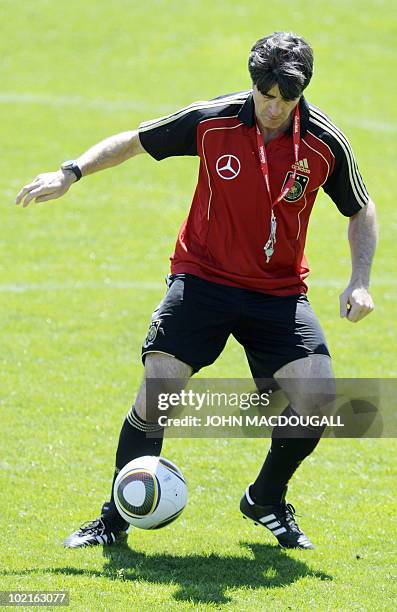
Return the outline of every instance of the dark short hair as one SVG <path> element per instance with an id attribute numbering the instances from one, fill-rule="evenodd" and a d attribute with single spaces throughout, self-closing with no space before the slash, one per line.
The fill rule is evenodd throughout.
<path id="1" fill-rule="evenodd" d="M 252 81 L 262 94 L 266 94 L 274 85 L 278 85 L 282 97 L 287 100 L 297 99 L 310 82 L 313 71 L 313 52 L 310 46 L 303 38 L 292 33 L 284 32 L 276 32 L 257 41 L 252 48 L 249 58 L 248 66 Z"/>

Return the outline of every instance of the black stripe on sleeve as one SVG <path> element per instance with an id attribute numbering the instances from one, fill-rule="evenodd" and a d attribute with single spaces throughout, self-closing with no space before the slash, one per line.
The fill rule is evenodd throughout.
<path id="1" fill-rule="evenodd" d="M 330 196 L 342 214 L 346 216 L 352 216 L 368 204 L 369 196 L 358 168 L 353 151 L 346 137 L 330 120 L 326 115 L 313 106 L 310 106 L 310 129 L 328 145 L 332 152 L 335 158 L 335 162 L 334 167 L 323 187 L 324 191 Z"/>
<path id="2" fill-rule="evenodd" d="M 142 145 L 149 154 L 158 161 L 171 156 L 197 155 L 197 127 L 200 121 L 213 117 L 237 114 L 247 98 L 248 91 L 220 97 L 210 101 L 198 101 L 171 114 L 151 121 L 143 122 L 139 127 L 139 137 Z"/>

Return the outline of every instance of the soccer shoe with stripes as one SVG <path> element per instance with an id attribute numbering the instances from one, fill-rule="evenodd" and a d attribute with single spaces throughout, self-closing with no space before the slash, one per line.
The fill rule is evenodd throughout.
<path id="1" fill-rule="evenodd" d="M 253 520 L 256 525 L 261 525 L 267 528 L 277 539 L 281 547 L 286 548 L 315 549 L 307 536 L 300 530 L 294 518 L 295 510 L 293 506 L 285 503 L 286 489 L 281 499 L 280 504 L 262 506 L 254 502 L 250 495 L 250 485 L 246 490 L 240 502 L 240 509 L 244 517 Z"/>
<path id="2" fill-rule="evenodd" d="M 63 543 L 66 548 L 74 548 L 100 545 L 107 546 L 120 543 L 125 542 L 127 538 L 127 532 L 118 528 L 112 527 L 100 518 L 93 521 L 85 523 L 76 531 L 66 538 Z"/>

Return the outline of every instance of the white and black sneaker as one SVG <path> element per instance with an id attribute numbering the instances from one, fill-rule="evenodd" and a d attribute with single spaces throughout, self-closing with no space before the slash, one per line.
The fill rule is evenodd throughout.
<path id="1" fill-rule="evenodd" d="M 250 495 L 250 484 L 240 502 L 240 509 L 244 518 L 248 518 L 254 521 L 255 525 L 261 525 L 270 530 L 272 534 L 276 537 L 281 547 L 286 548 L 313 549 L 315 548 L 307 536 L 301 531 L 294 518 L 295 510 L 292 504 L 285 503 L 286 488 L 284 491 L 279 504 L 275 505 L 266 505 L 262 506 L 254 502 Z"/>
<path id="2" fill-rule="evenodd" d="M 125 542 L 127 538 L 127 531 L 116 528 L 109 525 L 101 517 L 93 521 L 85 523 L 76 531 L 66 538 L 63 543 L 66 548 L 73 548 L 93 546 L 99 545 L 108 546 L 119 543 Z"/>

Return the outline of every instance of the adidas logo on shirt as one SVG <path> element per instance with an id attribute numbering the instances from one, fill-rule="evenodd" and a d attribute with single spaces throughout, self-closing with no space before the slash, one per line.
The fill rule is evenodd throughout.
<path id="1" fill-rule="evenodd" d="M 308 174 L 310 174 L 310 170 L 308 164 L 308 162 L 306 158 L 302 159 L 304 160 L 299 160 L 297 163 L 292 165 L 292 168 L 301 172 Z"/>

